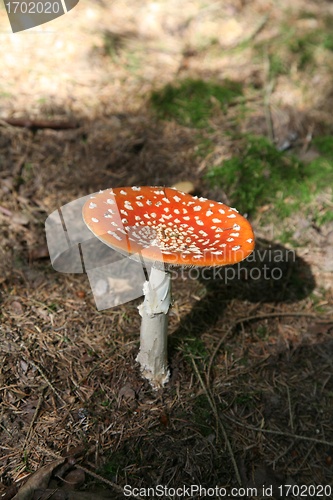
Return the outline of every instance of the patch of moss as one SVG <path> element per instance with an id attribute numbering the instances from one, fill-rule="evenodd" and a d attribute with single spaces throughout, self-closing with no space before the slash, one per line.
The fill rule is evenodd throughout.
<path id="1" fill-rule="evenodd" d="M 333 136 L 318 136 L 320 137 L 316 137 L 313 139 L 313 143 L 319 152 L 323 155 L 333 160 Z"/>
<path id="2" fill-rule="evenodd" d="M 297 56 L 299 69 L 304 69 L 309 64 L 313 62 L 314 58 L 314 52 L 316 48 L 320 43 L 319 34 L 317 31 L 312 31 L 308 33 L 301 36 L 292 38 L 289 43 L 288 47 L 291 53 Z"/>
<path id="3" fill-rule="evenodd" d="M 223 187 L 234 204 L 240 211 L 253 214 L 262 206 L 274 204 L 274 210 L 280 218 L 288 217 L 293 211 L 298 210 L 306 203 L 308 203 L 319 190 L 324 188 L 328 185 L 333 185 L 333 138 L 322 138 L 316 142 L 318 148 L 327 153 L 308 164 L 304 164 L 294 156 L 278 151 L 274 145 L 265 137 L 247 135 L 242 138 L 243 145 L 241 154 L 226 161 L 212 169 L 206 176 L 212 186 L 217 187 Z"/>
<path id="4" fill-rule="evenodd" d="M 192 358 L 198 358 L 201 360 L 205 360 L 208 356 L 208 355 L 204 342 L 198 337 L 189 337 L 185 339 L 184 340 L 184 344 L 183 344 L 181 349 L 183 352 L 186 358 L 188 358 L 191 362 Z"/>
<path id="5" fill-rule="evenodd" d="M 276 54 L 277 53 L 273 53 L 269 55 L 269 77 L 271 78 L 275 78 L 280 75 L 284 75 L 288 74 L 289 70 L 289 66 L 287 64 L 280 55 Z"/>
<path id="6" fill-rule="evenodd" d="M 221 84 L 215 82 L 191 79 L 186 79 L 175 85 L 169 84 L 162 89 L 153 92 L 151 96 L 151 105 L 160 118 L 170 120 L 176 120 L 179 124 L 191 127 L 198 128 L 207 127 L 214 108 L 217 104 L 222 110 L 226 110 L 228 106 L 234 99 L 242 94 L 242 88 L 239 83 L 230 81 L 225 81 Z"/>
<path id="7" fill-rule="evenodd" d="M 227 192 L 232 201 L 241 212 L 254 213 L 259 207 L 272 202 L 279 205 L 280 210 L 286 217 L 292 209 L 286 201 L 287 196 L 293 193 L 304 176 L 304 167 L 300 161 L 281 152 L 265 137 L 248 135 L 242 138 L 241 154 L 226 161 L 212 169 L 206 176 L 212 186 L 221 187 Z"/>

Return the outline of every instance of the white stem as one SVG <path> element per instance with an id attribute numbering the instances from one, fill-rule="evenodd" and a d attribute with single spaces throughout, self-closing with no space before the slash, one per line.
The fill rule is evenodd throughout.
<path id="1" fill-rule="evenodd" d="M 142 373 L 150 382 L 154 388 L 162 387 L 169 379 L 169 372 L 167 364 L 167 337 L 168 313 L 171 301 L 171 281 L 169 273 L 153 267 L 150 274 L 149 281 L 146 281 L 143 288 L 144 298 L 144 302 L 138 307 L 142 320 L 140 334 L 140 348 L 139 353 L 136 359 L 140 364 Z"/>

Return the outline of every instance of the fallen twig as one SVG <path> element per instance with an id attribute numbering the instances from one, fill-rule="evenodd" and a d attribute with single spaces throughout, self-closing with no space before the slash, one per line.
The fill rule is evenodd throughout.
<path id="1" fill-rule="evenodd" d="M 216 405 L 207 387 L 204 383 L 200 373 L 194 359 L 191 357 L 193 365 L 201 386 L 204 391 L 208 401 L 211 407 L 217 422 L 217 423 L 221 430 L 227 446 L 229 453 L 234 469 L 237 481 L 241 485 L 242 483 L 240 474 L 232 448 L 231 444 L 221 418 L 219 417 Z"/>
<path id="2" fill-rule="evenodd" d="M 248 424 L 245 424 L 234 419 L 226 414 L 225 417 L 232 422 L 239 426 L 243 427 L 247 429 L 270 434 L 278 435 L 289 438 L 311 442 L 318 444 L 323 444 L 330 447 L 333 447 L 333 442 L 328 441 L 321 439 L 310 437 L 300 435 L 287 432 L 269 429 L 265 429 L 260 427 L 259 428 Z"/>
<path id="3" fill-rule="evenodd" d="M 318 319 L 318 320 L 319 322 L 324 323 L 329 323 L 333 321 L 333 318 L 329 318 L 319 319 L 318 318 L 318 315 L 312 313 L 296 312 L 277 312 L 273 313 L 270 313 L 251 316 L 246 317 L 236 320 L 233 326 L 236 326 L 237 324 L 244 323 L 250 321 L 276 317 L 286 317 L 290 316 L 297 317 L 307 317 Z"/>
<path id="4" fill-rule="evenodd" d="M 40 119 L 18 118 L 7 118 L 2 120 L 12 126 L 17 127 L 21 127 L 31 129 L 33 130 L 42 129 L 65 130 L 78 128 L 78 123 L 71 121 L 61 121 Z"/>

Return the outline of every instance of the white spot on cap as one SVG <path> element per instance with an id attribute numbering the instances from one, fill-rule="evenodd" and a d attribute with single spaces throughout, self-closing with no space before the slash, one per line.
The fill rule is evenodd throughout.
<path id="1" fill-rule="evenodd" d="M 164 190 L 157 190 L 153 192 L 157 195 L 161 195 L 164 194 Z"/>
<path id="2" fill-rule="evenodd" d="M 128 216 L 128 213 L 124 210 L 121 209 L 120 212 L 122 215 Z"/>
<path id="3" fill-rule="evenodd" d="M 176 202 L 180 202 L 181 201 L 181 197 L 180 199 L 176 194 L 173 198 Z"/>
<path id="4" fill-rule="evenodd" d="M 226 217 L 228 218 L 236 218 L 236 215 L 235 214 L 231 214 Z"/>
<path id="5" fill-rule="evenodd" d="M 235 233 L 230 233 L 230 236 L 236 237 L 240 237 L 239 236 L 240 233 L 237 232 Z"/>
<path id="6" fill-rule="evenodd" d="M 89 205 L 89 208 L 92 209 L 97 207 L 98 206 L 94 203 L 92 201 Z"/>
<path id="7" fill-rule="evenodd" d="M 179 209 L 175 209 L 174 212 L 174 213 L 179 214 L 180 214 L 180 213 Z"/>
<path id="8" fill-rule="evenodd" d="M 193 208 L 194 211 L 199 211 L 203 208 L 199 205 L 195 206 Z"/>
<path id="9" fill-rule="evenodd" d="M 234 241 L 234 238 L 229 237 L 229 239 L 228 237 L 226 241 L 230 242 Z"/>
<path id="10" fill-rule="evenodd" d="M 127 192 L 125 190 L 122 190 L 121 189 L 120 194 L 125 195 L 127 195 Z"/>
<path id="11" fill-rule="evenodd" d="M 208 217 L 212 215 L 213 213 L 213 211 L 209 210 L 206 212 L 206 216 Z"/>
<path id="12" fill-rule="evenodd" d="M 190 217 L 188 216 L 184 216 L 183 219 L 187 221 L 191 220 L 190 219 Z"/>
<path id="13" fill-rule="evenodd" d="M 252 238 L 248 238 L 250 239 L 246 240 L 248 243 L 252 243 L 253 241 L 253 239 Z"/>
<path id="14" fill-rule="evenodd" d="M 99 221 L 99 219 L 93 217 L 91 220 L 92 220 L 92 222 L 98 223 Z"/>
<path id="15" fill-rule="evenodd" d="M 122 241 L 122 239 L 118 234 L 113 231 L 110 231 L 110 230 L 106 232 L 109 234 L 119 241 Z"/>
<path id="16" fill-rule="evenodd" d="M 125 200 L 124 205 L 124 207 L 128 210 L 133 210 L 133 208 L 131 202 L 127 200 Z"/>
<path id="17" fill-rule="evenodd" d="M 215 223 L 219 223 L 222 221 L 220 219 L 216 218 L 212 219 L 212 222 Z"/>
<path id="18" fill-rule="evenodd" d="M 219 209 L 218 212 L 222 214 L 225 214 L 225 210 L 221 209 Z"/>
<path id="19" fill-rule="evenodd" d="M 107 204 L 112 204 L 110 205 L 115 204 L 115 201 L 112 199 L 107 199 Z"/>
<path id="20" fill-rule="evenodd" d="M 133 186 L 132 189 L 134 191 L 140 191 L 141 189 L 141 187 Z"/>
<path id="21" fill-rule="evenodd" d="M 240 225 L 236 224 L 234 224 L 233 227 L 234 230 L 239 231 L 241 229 Z"/>
<path id="22" fill-rule="evenodd" d="M 141 219 L 141 217 L 137 215 L 135 215 L 135 219 L 136 221 L 140 221 Z"/>
<path id="23" fill-rule="evenodd" d="M 240 249 L 241 248 L 239 245 L 237 246 L 232 247 L 232 250 L 235 251 Z"/>
<path id="24" fill-rule="evenodd" d="M 204 224 L 204 222 L 200 220 L 196 220 L 196 223 L 201 226 L 205 225 Z"/>
<path id="25" fill-rule="evenodd" d="M 138 201 L 136 203 L 139 207 L 143 207 L 144 206 L 142 202 Z"/>

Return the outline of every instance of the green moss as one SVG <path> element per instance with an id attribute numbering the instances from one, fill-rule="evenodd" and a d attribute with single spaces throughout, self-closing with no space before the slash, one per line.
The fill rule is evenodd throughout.
<path id="1" fill-rule="evenodd" d="M 266 340 L 268 339 L 270 334 L 268 330 L 267 326 L 263 325 L 259 325 L 257 329 L 257 333 L 258 337 L 262 340 Z"/>
<path id="2" fill-rule="evenodd" d="M 274 53 L 269 55 L 269 74 L 270 78 L 275 78 L 280 75 L 284 75 L 288 74 L 289 70 L 289 68 L 287 64 L 280 55 Z"/>
<path id="3" fill-rule="evenodd" d="M 313 143 L 321 154 L 333 160 L 333 136 L 318 136 L 320 137 L 316 137 L 313 139 Z"/>
<path id="4" fill-rule="evenodd" d="M 226 110 L 231 101 L 242 94 L 241 84 L 234 82 L 226 81 L 221 84 L 209 81 L 186 79 L 175 85 L 168 84 L 161 90 L 153 92 L 151 96 L 151 105 L 160 118 L 170 120 L 175 120 L 182 125 L 198 128 L 207 127 L 214 108 L 217 104 L 221 110 Z"/>
<path id="5" fill-rule="evenodd" d="M 298 60 L 298 68 L 303 69 L 314 60 L 314 52 L 316 47 L 319 43 L 319 37 L 317 31 L 313 31 L 302 36 L 293 38 L 289 43 L 289 49 L 291 53 L 297 56 Z"/>
<path id="6" fill-rule="evenodd" d="M 241 154 L 226 161 L 221 165 L 215 167 L 206 175 L 212 186 L 223 187 L 232 201 L 241 212 L 254 213 L 259 207 L 274 201 L 286 217 L 292 209 L 286 201 L 286 197 L 290 195 L 304 177 L 304 168 L 300 161 L 281 152 L 265 137 L 248 135 L 242 138 Z"/>
<path id="7" fill-rule="evenodd" d="M 213 168 L 206 176 L 212 186 L 224 188 L 232 202 L 240 211 L 253 214 L 260 207 L 267 204 L 274 204 L 274 210 L 280 218 L 288 217 L 293 211 L 298 210 L 305 204 L 310 202 L 315 194 L 333 183 L 333 138 L 321 138 L 316 140 L 317 147 L 326 154 L 308 164 L 304 164 L 294 156 L 279 151 L 266 137 L 249 135 L 242 138 L 241 154 L 234 157 Z"/>
<path id="8" fill-rule="evenodd" d="M 188 358 L 191 363 L 192 358 L 198 358 L 202 360 L 206 359 L 208 355 L 205 344 L 204 343 L 199 337 L 189 337 L 185 339 L 184 338 L 184 342 L 181 348 L 186 358 Z"/>

